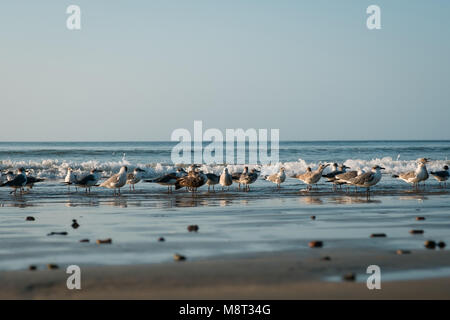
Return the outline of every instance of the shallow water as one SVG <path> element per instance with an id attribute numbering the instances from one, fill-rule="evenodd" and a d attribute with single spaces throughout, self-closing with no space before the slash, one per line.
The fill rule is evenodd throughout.
<path id="1" fill-rule="evenodd" d="M 164 188 L 147 184 L 139 184 L 135 194 L 125 190 L 121 196 L 113 197 L 110 191 L 95 190 L 91 195 L 50 186 L 35 187 L 30 194 L 15 197 L 1 193 L 0 238 L 0 269 L 25 269 L 31 264 L 42 265 L 49 263 L 91 265 L 138 264 L 171 261 L 175 252 L 185 255 L 190 259 L 213 257 L 222 255 L 290 250 L 310 250 L 307 243 L 312 240 L 323 240 L 326 247 L 350 247 L 396 249 L 422 249 L 425 239 L 450 242 L 450 204 L 447 191 L 436 189 L 418 193 L 402 192 L 395 193 L 378 190 L 370 198 L 342 192 L 334 193 L 324 186 L 310 194 L 286 187 L 278 191 L 262 180 L 259 192 L 239 192 L 234 189 L 228 192 L 209 193 L 204 191 L 194 197 L 189 193 L 181 192 L 168 195 L 163 192 Z M 112 238 L 113 244 L 96 245 L 95 239 Z M 187 225 L 198 224 L 200 232 L 187 232 Z M 425 235 L 410 235 L 410 229 L 424 229 Z M 387 238 L 369 238 L 371 233 L 387 233 Z M 59 235 L 47 236 L 48 232 L 68 232 L 67 236 Z M 76 219 L 81 226 L 77 229 L 71 228 L 72 219 Z M 415 216 L 426 216 L 426 221 L 416 221 Z M 26 216 L 33 216 L 36 221 L 25 221 Z M 91 243 L 79 243 L 84 238 L 90 239 Z M 166 242 L 158 242 L 158 237 L 164 237 Z M 316 220 L 311 219 L 312 214 L 316 216 Z"/>

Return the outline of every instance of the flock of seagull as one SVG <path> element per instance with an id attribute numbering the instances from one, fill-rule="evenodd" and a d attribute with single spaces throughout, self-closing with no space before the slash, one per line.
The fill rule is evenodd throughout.
<path id="1" fill-rule="evenodd" d="M 69 187 L 73 185 L 76 189 L 80 188 L 89 194 L 92 187 L 102 187 L 114 190 L 114 195 L 120 195 L 120 189 L 128 184 L 131 190 L 135 190 L 135 185 L 141 181 L 167 186 L 167 193 L 173 193 L 173 186 L 177 190 L 183 188 L 194 193 L 206 183 L 208 190 L 218 184 L 227 189 L 235 182 L 240 190 L 242 185 L 244 191 L 250 191 L 250 185 L 258 179 L 260 172 L 254 168 L 250 170 L 247 165 L 242 172 L 230 173 L 226 167 L 220 175 L 212 173 L 204 173 L 198 165 L 191 165 L 187 171 L 180 167 L 174 172 L 152 179 L 144 179 L 146 171 L 140 168 L 136 168 L 129 174 L 127 166 L 122 166 L 119 172 L 100 183 L 102 170 L 94 169 L 80 178 L 70 167 L 63 183 Z M 346 171 L 350 168 L 343 164 L 333 163 L 331 172 L 323 175 L 323 171 L 331 164 L 321 164 L 314 172 L 310 167 L 303 173 L 292 176 L 306 184 L 308 192 L 323 178 L 332 183 L 334 190 L 343 185 L 365 188 L 368 196 L 370 192 L 370 188 L 380 182 L 384 168 L 376 165 L 368 173 L 361 170 Z M 0 172 L 0 187 L 9 187 L 13 189 L 12 193 L 16 194 L 18 189 L 23 194 L 26 188 L 31 189 L 35 183 L 44 181 L 44 179 L 34 177 L 28 174 L 24 168 L 19 168 L 16 175 L 11 171 L 4 173 Z M 419 158 L 417 162 L 417 170 L 401 173 L 392 177 L 402 180 L 418 188 L 420 183 L 428 179 L 429 175 L 426 165 L 430 160 L 426 158 Z M 287 177 L 284 167 L 280 167 L 279 172 L 261 178 L 276 184 L 279 189 Z M 447 165 L 441 171 L 429 172 L 435 179 L 446 186 L 446 181 L 450 178 L 449 169 Z"/>

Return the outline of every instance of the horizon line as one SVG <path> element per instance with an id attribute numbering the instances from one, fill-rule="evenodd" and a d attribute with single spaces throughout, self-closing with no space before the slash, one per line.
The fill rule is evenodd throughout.
<path id="1" fill-rule="evenodd" d="M 12 141 L 14 140 L 2 141 L 0 139 L 0 143 L 131 143 L 129 142 L 136 143 L 179 143 L 183 141 L 159 140 L 26 140 Z M 288 139 L 284 140 L 279 140 L 279 142 L 443 142 L 450 142 L 450 139 L 355 139 L 357 140 L 349 139 L 339 139 L 307 140 L 303 140 Z M 213 142 L 210 140 L 193 140 L 190 142 Z M 230 140 L 223 140 L 223 142 L 232 141 Z M 272 142 L 269 138 L 266 142 Z M 232 140 L 236 142 L 238 140 Z"/>

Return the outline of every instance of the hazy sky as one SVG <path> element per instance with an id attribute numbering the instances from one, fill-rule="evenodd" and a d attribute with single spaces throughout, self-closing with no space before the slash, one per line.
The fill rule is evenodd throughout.
<path id="1" fill-rule="evenodd" d="M 172 131 L 177 128 L 193 129 L 193 120 L 203 120 L 205 128 L 279 128 L 281 140 L 376 139 L 450 139 L 450 0 L 345 1 L 257 0 L 157 0 L 134 1 L 81 0 L 25 1 L 4 1 L 0 6 L 0 98 L 1 141 L 68 140 L 169 140 Z M 66 29 L 66 8 L 71 4 L 79 5 L 82 11 L 80 32 Z M 372 4 L 380 5 L 382 29 L 371 31 L 366 28 L 366 7 Z"/>

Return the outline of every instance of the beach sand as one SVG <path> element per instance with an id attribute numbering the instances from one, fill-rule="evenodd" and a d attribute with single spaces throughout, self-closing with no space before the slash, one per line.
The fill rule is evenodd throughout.
<path id="1" fill-rule="evenodd" d="M 147 265 L 119 266 L 81 267 L 81 290 L 69 290 L 66 286 L 67 276 L 64 266 L 56 270 L 16 271 L 4 271 L 0 273 L 0 299 L 450 299 L 450 276 L 441 276 L 436 266 L 450 268 L 450 252 L 445 250 L 413 250 L 410 254 L 398 255 L 394 251 L 374 249 L 369 250 L 333 249 L 321 248 L 307 251 L 267 253 L 192 261 L 173 262 Z M 411 271 L 429 270 L 431 277 L 423 279 L 410 279 L 406 281 L 383 281 L 384 274 L 394 273 L 401 270 L 403 274 Z M 367 266 L 375 264 L 381 267 L 381 290 L 369 290 L 366 285 L 366 280 L 369 275 L 365 273 Z M 343 281 L 340 277 L 349 272 L 357 273 L 356 282 Z M 331 260 L 322 260 L 323 256 L 329 256 Z"/>

